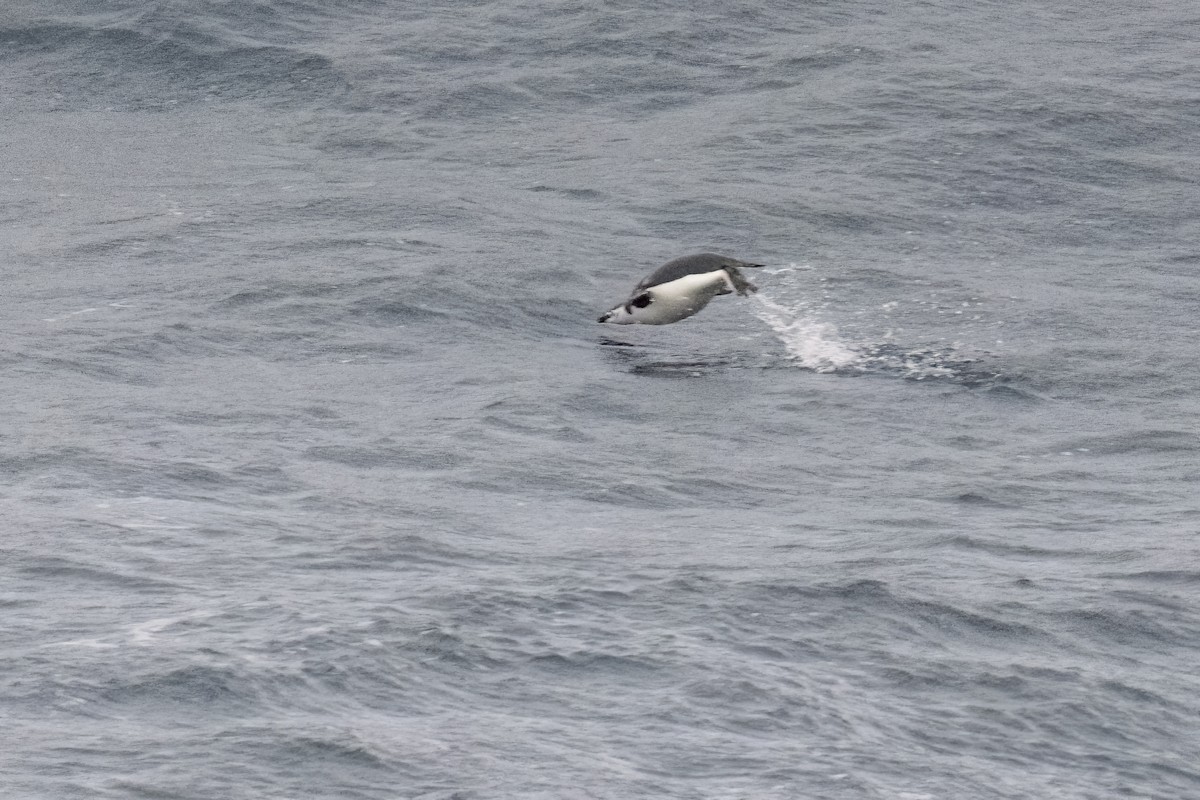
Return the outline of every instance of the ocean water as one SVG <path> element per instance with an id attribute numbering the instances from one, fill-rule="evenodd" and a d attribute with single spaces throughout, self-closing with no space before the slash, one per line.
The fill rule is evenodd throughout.
<path id="1" fill-rule="evenodd" d="M 1 360 L 0 483 L 0 794 L 12 798 L 440 798 L 810 798 L 886 800 L 1200 798 L 1200 343 L 1200 14 L 1192 2 L 659 3 L 15 2 L 0 17 Z M 765 263 L 754 298 L 719 297 L 703 313 L 671 327 L 601 326 L 594 319 L 665 260 L 707 250 Z"/>

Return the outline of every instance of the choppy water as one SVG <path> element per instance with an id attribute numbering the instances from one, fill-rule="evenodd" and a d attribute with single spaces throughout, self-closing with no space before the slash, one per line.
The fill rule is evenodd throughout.
<path id="1" fill-rule="evenodd" d="M 0 421 L 1 790 L 11 798 L 1087 798 L 1200 797 L 1200 441 L 1198 418 L 1200 19 L 1193 4 L 923 3 L 414 4 L 265 2 L 10 3 L 0 24 L 5 413 Z M 667 328 L 597 326 L 594 319 L 662 261 L 706 249 L 770 263 L 755 299 L 719 298 L 699 316 Z"/>

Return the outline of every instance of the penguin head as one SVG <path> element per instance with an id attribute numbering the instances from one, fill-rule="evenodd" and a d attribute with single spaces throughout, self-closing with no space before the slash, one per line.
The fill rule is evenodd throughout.
<path id="1" fill-rule="evenodd" d="M 635 324 L 641 321 L 639 318 L 640 312 L 649 307 L 653 302 L 653 294 L 648 291 L 643 291 L 637 294 L 624 304 L 616 307 L 607 312 L 598 318 L 598 322 L 616 324 Z"/>

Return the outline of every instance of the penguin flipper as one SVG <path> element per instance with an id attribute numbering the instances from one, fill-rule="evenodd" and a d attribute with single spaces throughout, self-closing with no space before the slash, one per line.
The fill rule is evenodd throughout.
<path id="1" fill-rule="evenodd" d="M 746 279 L 736 267 L 726 267 L 725 270 L 729 278 L 729 282 L 739 295 L 745 296 L 758 291 L 758 287 Z M 730 293 L 729 288 L 724 288 L 719 294 L 725 294 Z"/>

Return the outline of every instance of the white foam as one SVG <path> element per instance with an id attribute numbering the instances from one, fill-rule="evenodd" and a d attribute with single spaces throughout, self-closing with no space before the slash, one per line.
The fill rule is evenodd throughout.
<path id="1" fill-rule="evenodd" d="M 794 264 L 771 271 L 782 278 L 770 286 L 768 291 L 753 295 L 755 316 L 767 325 L 785 348 L 788 359 L 803 368 L 819 372 L 876 373 L 896 375 L 909 380 L 978 378 L 982 375 L 972 365 L 978 359 L 958 342 L 917 347 L 905 346 L 896 340 L 893 315 L 900 303 L 895 300 L 855 312 L 850 310 L 849 330 L 863 334 L 863 338 L 846 339 L 834 324 L 826 319 L 824 313 L 831 301 L 830 293 L 824 288 L 814 297 L 812 281 L 805 286 L 788 274 L 808 267 Z M 883 327 L 883 332 L 871 334 L 871 328 Z M 824 283 L 824 278 L 817 278 L 816 284 Z"/>
<path id="2" fill-rule="evenodd" d="M 791 309 L 758 293 L 753 296 L 759 307 L 755 309 L 755 315 L 772 329 L 787 350 L 789 357 L 799 362 L 801 366 L 820 372 L 830 372 L 856 364 L 861 358 L 860 353 L 840 339 L 836 326 L 828 322 L 806 316 L 802 309 Z"/>

